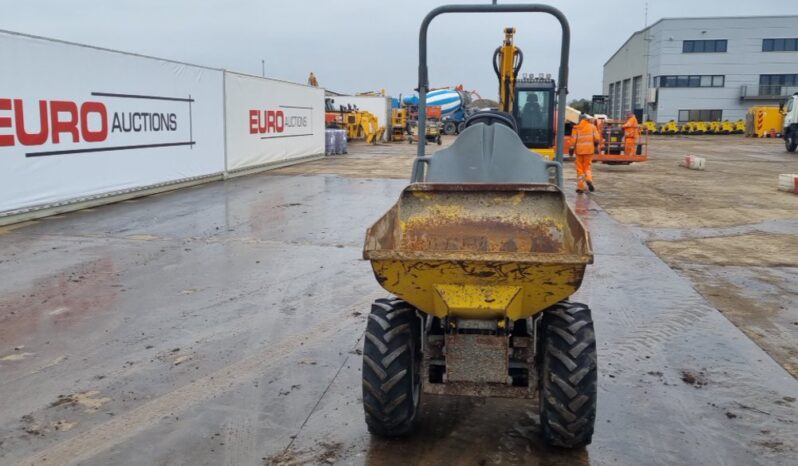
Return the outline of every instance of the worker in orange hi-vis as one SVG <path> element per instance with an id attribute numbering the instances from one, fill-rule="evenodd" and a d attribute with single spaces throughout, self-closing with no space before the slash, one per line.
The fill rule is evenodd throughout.
<path id="1" fill-rule="evenodd" d="M 627 112 L 627 120 L 622 127 L 624 131 L 624 155 L 635 155 L 637 152 L 637 146 L 640 133 L 638 121 L 633 112 Z"/>
<path id="2" fill-rule="evenodd" d="M 590 122 L 585 114 L 581 114 L 579 118 L 579 123 L 573 127 L 570 140 L 571 144 L 569 151 L 570 155 L 575 157 L 575 166 L 577 174 L 577 193 L 584 193 L 586 183 L 591 192 L 595 190 L 592 180 L 592 160 L 600 141 L 600 137 L 598 131 L 591 121 Z"/>
<path id="3" fill-rule="evenodd" d="M 313 87 L 318 87 L 318 82 L 316 77 L 312 71 L 311 71 L 309 76 L 308 79 L 308 85 L 312 86 Z"/>

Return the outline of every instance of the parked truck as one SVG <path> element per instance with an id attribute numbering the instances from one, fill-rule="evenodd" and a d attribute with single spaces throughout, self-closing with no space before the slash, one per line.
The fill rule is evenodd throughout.
<path id="1" fill-rule="evenodd" d="M 782 135 L 785 142 L 785 147 L 788 152 L 795 152 L 798 147 L 798 93 L 795 93 L 787 99 L 786 103 L 782 107 L 784 114 Z"/>

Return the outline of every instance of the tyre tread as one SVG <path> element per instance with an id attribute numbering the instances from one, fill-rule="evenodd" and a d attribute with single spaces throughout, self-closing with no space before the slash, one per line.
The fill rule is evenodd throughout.
<path id="1" fill-rule="evenodd" d="M 366 424 L 371 433 L 383 436 L 399 436 L 409 434 L 414 425 L 418 406 L 414 405 L 412 372 L 410 368 L 414 352 L 409 350 L 412 345 L 418 345 L 414 329 L 419 323 L 413 307 L 402 300 L 393 298 L 381 298 L 373 303 L 367 324 L 364 342 L 363 359 L 363 400 Z"/>
<path id="2" fill-rule="evenodd" d="M 544 440 L 551 445 L 569 448 L 578 448 L 586 446 L 592 441 L 596 412 L 597 363 L 595 335 L 590 310 L 587 306 L 579 303 L 563 302 L 546 311 L 543 316 L 541 329 L 543 356 L 541 368 L 541 423 Z"/>

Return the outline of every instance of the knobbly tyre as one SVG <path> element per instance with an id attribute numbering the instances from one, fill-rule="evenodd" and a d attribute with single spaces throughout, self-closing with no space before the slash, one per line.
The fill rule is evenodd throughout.
<path id="1" fill-rule="evenodd" d="M 583 447 L 591 442 L 596 414 L 597 349 L 589 306 L 567 300 L 580 287 L 587 265 L 594 261 L 589 233 L 566 202 L 562 189 L 562 142 L 565 112 L 558 112 L 556 158 L 552 162 L 530 152 L 519 138 L 515 120 L 508 112 L 479 112 L 468 119 L 464 130 L 451 146 L 426 157 L 424 143 L 426 93 L 428 89 L 426 43 L 429 24 L 438 15 L 449 13 L 534 12 L 552 14 L 562 26 L 562 45 L 558 87 L 559 108 L 565 108 L 570 36 L 568 21 L 560 11 L 547 5 L 448 5 L 431 10 L 421 25 L 419 45 L 419 142 L 410 185 L 403 191 L 397 203 L 367 231 L 364 252 L 380 285 L 396 296 L 374 301 L 366 328 L 363 357 L 363 401 L 367 426 L 374 435 L 399 436 L 411 433 L 418 418 L 421 394 L 538 399 L 542 436 L 549 445 L 572 448 Z"/>

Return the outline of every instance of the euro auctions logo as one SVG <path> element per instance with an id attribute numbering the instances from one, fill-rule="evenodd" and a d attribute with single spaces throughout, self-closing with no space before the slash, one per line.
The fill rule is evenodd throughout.
<path id="1" fill-rule="evenodd" d="M 71 139 L 74 143 L 82 140 L 86 142 L 97 142 L 104 141 L 108 138 L 107 109 L 102 102 L 86 102 L 79 105 L 75 102 L 69 101 L 38 101 L 38 118 L 34 117 L 38 122 L 38 130 L 33 132 L 26 129 L 26 118 L 25 105 L 22 99 L 0 99 L 0 111 L 8 111 L 13 112 L 11 117 L 0 117 L 0 128 L 10 128 L 15 131 L 11 134 L 0 134 L 0 146 L 13 146 L 17 144 L 28 146 L 36 146 L 43 145 L 51 141 L 56 144 L 60 143 L 62 139 Z M 90 119 L 99 124 L 92 129 Z"/>
<path id="2" fill-rule="evenodd" d="M 308 136 L 313 134 L 312 125 L 312 107 L 286 106 L 281 105 L 276 109 L 266 109 L 262 110 L 256 109 L 249 110 L 248 119 L 249 134 L 258 135 L 263 135 L 260 139 L 268 139 L 286 137 Z"/>
<path id="3" fill-rule="evenodd" d="M 285 129 L 285 116 L 283 111 L 279 110 L 266 110 L 262 111 L 256 110 L 249 110 L 250 134 L 277 133 L 283 133 Z"/>
<path id="4" fill-rule="evenodd" d="M 45 156 L 177 146 L 194 146 L 191 112 L 193 98 L 91 92 L 92 99 L 84 101 L 66 100 L 30 100 L 0 97 L 0 151 L 9 147 L 41 148 L 45 150 L 33 150 L 25 153 L 26 157 Z"/>

